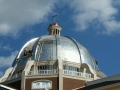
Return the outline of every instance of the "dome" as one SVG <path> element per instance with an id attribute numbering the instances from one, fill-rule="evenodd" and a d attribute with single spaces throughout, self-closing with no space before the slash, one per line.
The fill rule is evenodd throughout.
<path id="1" fill-rule="evenodd" d="M 66 36 L 60 36 L 60 33 L 62 29 L 59 24 L 55 23 L 53 23 L 49 25 L 48 28 L 49 35 L 45 35 L 40 37 L 34 38 L 25 43 L 21 49 L 13 62 L 12 67 L 8 68 L 2 78 L 0 78 L 0 82 L 4 82 L 10 84 L 18 83 L 19 84 L 19 89 L 26 90 L 26 86 L 30 87 L 29 88 L 28 90 L 39 89 L 62 90 L 64 90 L 65 86 L 66 86 L 65 83 L 70 82 L 68 81 L 75 83 L 85 83 L 83 84 L 84 86 L 86 82 L 102 78 L 106 77 L 106 75 L 99 70 L 97 65 L 97 61 L 96 61 L 85 47 L 74 39 L 70 37 Z M 68 89 L 65 90 L 70 90 L 81 86 L 75 86 Z M 56 89 L 51 87 L 55 86 L 57 88 Z M 52 83 L 48 85 L 49 84 L 47 82 Z M 72 84 L 73 83 L 69 84 L 71 86 Z M 28 84 L 29 81 L 29 86 Z M 47 87 L 50 86 L 49 88 Z"/>
<path id="2" fill-rule="evenodd" d="M 95 60 L 91 55 L 87 49 L 82 45 L 72 38 L 66 36 L 52 35 L 47 35 L 45 36 L 40 36 L 42 37 L 32 39 L 25 44 L 21 49 L 19 53 L 15 59 L 12 65 L 12 66 L 16 66 L 14 65 L 16 64 L 18 59 L 19 59 L 18 66 L 24 65 L 29 60 L 49 60 L 47 61 L 52 60 L 63 60 L 77 63 L 81 64 L 85 64 L 84 63 L 90 66 L 95 70 L 98 70 L 98 68 Z M 31 47 L 33 50 L 32 56 L 30 57 L 23 57 L 24 53 L 24 49 L 29 50 Z"/>

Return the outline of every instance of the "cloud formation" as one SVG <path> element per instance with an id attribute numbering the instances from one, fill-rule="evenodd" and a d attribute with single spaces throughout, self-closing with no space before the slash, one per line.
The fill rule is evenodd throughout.
<path id="1" fill-rule="evenodd" d="M 15 52 L 11 52 L 11 55 L 6 57 L 4 56 L 0 56 L 0 60 L 1 64 L 0 62 L 0 68 L 5 67 L 10 67 L 11 66 L 13 61 L 18 53 L 18 51 L 13 51 Z"/>
<path id="2" fill-rule="evenodd" d="M 0 43 L 0 51 L 4 50 L 9 51 L 13 50 L 12 49 L 9 44 L 5 45 L 1 42 Z"/>
<path id="3" fill-rule="evenodd" d="M 0 36 L 16 36 L 23 27 L 28 26 L 34 25 L 37 23 L 44 22 L 45 18 L 54 8 L 55 4 L 59 2 L 59 4 L 62 2 L 55 0 L 23 0 L 25 1 L 17 0 L 10 0 L 12 1 L 6 0 L 0 0 Z M 118 8 L 114 7 L 116 6 L 120 7 L 120 1 L 118 0 L 73 0 L 71 1 L 67 0 L 63 2 L 65 2 L 69 5 L 71 9 L 74 13 L 73 14 L 73 19 L 76 26 L 76 30 L 81 31 L 83 31 L 89 28 L 90 27 L 94 27 L 98 32 L 106 34 L 116 33 L 120 33 L 120 21 L 117 21 L 117 19 L 116 14 L 117 16 L 119 12 Z M 101 29 L 102 26 L 102 31 Z M 9 1 L 9 5 L 8 3 Z"/>
<path id="4" fill-rule="evenodd" d="M 18 34 L 19 30 L 28 25 L 33 25 L 39 22 L 39 23 L 44 21 L 44 19 L 48 14 L 49 13 L 50 13 L 54 5 L 52 4 L 54 4 L 56 0 L 21 0 L 23 1 L 19 0 L 10 0 L 12 1 L 6 0 L 0 0 L 0 35 L 5 36 L 16 36 L 14 35 Z"/>
<path id="5" fill-rule="evenodd" d="M 120 1 L 116 0 L 72 0 L 71 2 L 67 1 L 68 5 L 69 3 L 70 8 L 72 8 L 74 12 L 74 17 L 73 15 L 74 21 L 74 22 L 76 25 L 76 29 L 79 31 L 83 31 L 87 29 L 92 25 L 97 31 L 98 29 L 100 33 L 108 34 L 115 33 L 120 33 L 120 21 L 118 21 L 116 20 L 116 16 L 114 16 L 118 14 L 118 11 L 116 7 L 115 6 L 116 4 L 120 4 L 120 3 Z M 119 2 L 119 3 L 115 3 L 113 2 L 117 2 L 115 1 Z M 104 29 L 100 30 L 102 26 L 102 28 Z"/>
<path id="6" fill-rule="evenodd" d="M 5 46 L 3 46 L 3 49 L 8 51 L 12 50 L 12 49 L 9 44 Z"/>

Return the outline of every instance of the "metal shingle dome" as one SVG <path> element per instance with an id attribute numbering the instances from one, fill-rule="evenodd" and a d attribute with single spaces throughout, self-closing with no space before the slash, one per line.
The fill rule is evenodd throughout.
<path id="1" fill-rule="evenodd" d="M 83 84 L 84 86 L 86 82 L 102 78 L 106 77 L 106 75 L 99 70 L 96 61 L 85 47 L 74 39 L 70 37 L 66 36 L 60 36 L 60 33 L 62 29 L 57 23 L 52 23 L 52 24 L 48 26 L 48 33 L 50 35 L 45 35 L 40 37 L 34 38 L 26 42 L 20 50 L 18 54 L 13 62 L 12 67 L 8 68 L 2 78 L 0 78 L 0 82 L 6 83 L 11 84 L 18 83 L 20 84 L 18 88 L 24 90 L 26 89 L 26 85 L 29 90 L 34 89 L 47 89 L 58 90 L 58 86 L 59 88 L 59 90 L 64 90 L 65 84 L 67 82 L 71 81 L 75 83 L 85 83 Z M 65 89 L 67 90 L 74 89 L 72 88 L 68 88 L 70 89 Z M 55 86 L 56 88 L 56 89 L 51 87 Z M 56 87 L 56 82 L 58 85 Z M 76 88 L 80 86 L 75 86 Z M 29 85 L 27 84 L 29 81 Z M 72 82 L 71 84 L 68 85 L 72 85 Z M 55 14 L 54 17 L 56 16 Z M 49 82 L 49 86 L 48 84 Z"/>
<path id="2" fill-rule="evenodd" d="M 98 70 L 98 68 L 94 58 L 93 58 L 89 52 L 83 45 L 79 43 L 75 40 L 72 38 L 65 36 L 52 35 L 48 35 L 44 36 L 40 36 L 42 37 L 32 39 L 25 44 L 21 49 L 19 53 L 15 59 L 12 65 L 13 67 L 16 63 L 16 60 L 19 59 L 22 59 L 18 61 L 18 66 L 26 64 L 27 61 L 30 60 L 64 60 L 68 61 L 82 64 L 84 63 L 90 66 L 95 70 Z M 28 49 L 33 48 L 33 55 L 30 57 L 22 58 L 24 53 L 24 49 L 30 50 Z"/>

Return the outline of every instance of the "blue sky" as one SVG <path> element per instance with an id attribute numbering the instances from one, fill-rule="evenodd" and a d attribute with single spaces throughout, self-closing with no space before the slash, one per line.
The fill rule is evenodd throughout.
<path id="1" fill-rule="evenodd" d="M 58 15 L 56 19 L 57 23 L 62 27 L 61 35 L 64 36 L 69 36 L 75 39 L 89 50 L 94 58 L 98 60 L 98 64 L 101 71 L 108 75 L 108 76 L 120 73 L 119 67 L 120 63 L 120 40 L 119 42 L 120 34 L 120 0 L 67 0 L 23 0 L 25 1 L 17 0 L 11 0 L 8 4 L 8 0 L 0 0 L 0 76 L 2 75 L 7 68 L 11 66 L 14 59 L 17 54 L 23 45 L 29 40 L 33 38 L 48 34 L 47 28 L 49 24 L 53 22 L 52 14 L 53 15 L 55 11 Z"/>

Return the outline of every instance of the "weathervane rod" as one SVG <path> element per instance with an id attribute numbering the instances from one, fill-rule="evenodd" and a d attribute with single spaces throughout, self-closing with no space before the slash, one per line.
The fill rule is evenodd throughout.
<path id="1" fill-rule="evenodd" d="M 56 16 L 58 16 L 58 14 L 54 14 L 52 17 L 54 18 L 54 23 L 56 19 Z"/>

